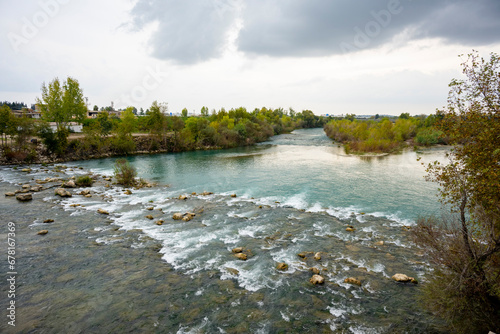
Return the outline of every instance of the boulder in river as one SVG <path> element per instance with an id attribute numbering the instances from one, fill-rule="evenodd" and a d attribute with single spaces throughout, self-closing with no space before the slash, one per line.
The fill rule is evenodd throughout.
<path id="1" fill-rule="evenodd" d="M 34 198 L 32 198 L 32 194 L 30 193 L 21 193 L 16 195 L 16 199 L 20 201 L 30 201 Z"/>
<path id="2" fill-rule="evenodd" d="M 320 259 L 321 261 L 321 256 L 320 252 L 317 252 L 316 254 L 315 252 L 314 259 L 319 261 Z"/>
<path id="3" fill-rule="evenodd" d="M 103 209 L 100 208 L 96 211 L 101 214 L 109 215 L 109 212 Z"/>
<path id="4" fill-rule="evenodd" d="M 183 216 L 183 214 L 181 213 L 174 213 L 172 217 L 175 220 L 182 220 Z"/>
<path id="5" fill-rule="evenodd" d="M 232 251 L 234 253 L 239 253 L 243 252 L 243 249 L 245 248 L 241 247 L 235 247 L 237 248 L 233 248 Z"/>
<path id="6" fill-rule="evenodd" d="M 418 283 L 418 281 L 412 277 L 410 277 L 404 274 L 403 274 L 398 273 L 394 275 L 393 274 L 392 279 L 398 282 L 406 283 L 409 282 L 416 284 Z"/>
<path id="7" fill-rule="evenodd" d="M 236 198 L 238 196 L 235 194 L 231 194 L 232 199 L 233 198 Z"/>
<path id="8" fill-rule="evenodd" d="M 72 180 L 70 180 L 66 182 L 62 185 L 64 188 L 76 188 L 76 185 L 74 181 Z"/>
<path id="9" fill-rule="evenodd" d="M 36 233 L 39 235 L 44 235 L 48 233 L 48 230 L 42 230 Z"/>
<path id="10" fill-rule="evenodd" d="M 58 188 L 56 189 L 55 190 L 55 195 L 57 195 L 61 197 L 72 197 L 72 194 L 68 191 L 62 188 Z"/>
<path id="11" fill-rule="evenodd" d="M 151 215 L 146 215 L 145 217 L 148 219 L 152 220 L 155 218 Z"/>
<path id="12" fill-rule="evenodd" d="M 181 195 L 177 198 L 180 200 L 187 200 L 188 197 L 185 195 Z"/>
<path id="13" fill-rule="evenodd" d="M 309 270 L 313 272 L 313 274 L 319 274 L 320 272 L 321 271 L 317 268 L 315 267 L 311 267 L 313 268 L 309 268 L 311 269 Z"/>
<path id="14" fill-rule="evenodd" d="M 278 270 L 285 271 L 288 269 L 288 265 L 285 263 L 278 263 L 277 267 L 276 267 Z"/>
<path id="15" fill-rule="evenodd" d="M 355 278 L 351 277 L 344 279 L 344 283 L 352 284 L 356 285 L 361 286 L 361 281 Z"/>
<path id="16" fill-rule="evenodd" d="M 247 256 L 245 253 L 236 253 L 235 255 L 238 259 L 243 260 L 247 260 L 248 257 Z"/>
<path id="17" fill-rule="evenodd" d="M 315 285 L 319 284 L 323 284 L 325 280 L 323 276 L 315 274 L 311 277 L 310 282 L 311 283 Z"/>
<path id="18" fill-rule="evenodd" d="M 4 194 L 6 195 L 4 196 L 8 197 L 12 197 L 16 195 L 14 192 L 8 192 Z"/>
<path id="19" fill-rule="evenodd" d="M 47 219 L 42 222 L 44 223 L 50 223 L 54 222 L 54 219 Z"/>

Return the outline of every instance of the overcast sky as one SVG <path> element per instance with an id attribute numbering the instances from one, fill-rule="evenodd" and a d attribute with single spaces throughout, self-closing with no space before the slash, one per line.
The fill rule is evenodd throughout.
<path id="1" fill-rule="evenodd" d="M 318 114 L 399 114 L 406 111 L 412 114 L 430 114 L 445 105 L 450 80 L 461 76 L 459 55 L 476 49 L 486 58 L 490 52 L 500 53 L 500 0 L 366 0 L 362 1 L 332 0 L 111 0 L 30 0 L 16 1 L 0 0 L 0 101 L 21 101 L 31 105 L 40 94 L 40 86 L 58 77 L 63 80 L 70 76 L 78 80 L 90 105 L 124 107 L 148 108 L 154 100 L 168 103 L 170 112 L 178 112 L 185 107 L 191 112 L 199 113 L 202 106 L 214 109 L 244 106 L 251 111 L 255 107 L 309 109 Z"/>

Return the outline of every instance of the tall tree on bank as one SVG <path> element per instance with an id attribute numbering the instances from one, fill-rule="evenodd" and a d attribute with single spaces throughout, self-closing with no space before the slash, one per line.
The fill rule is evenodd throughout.
<path id="1" fill-rule="evenodd" d="M 435 270 L 431 279 L 424 289 L 426 305 L 437 314 L 445 318 L 454 332 L 471 333 L 496 332 L 500 331 L 500 57 L 493 52 L 488 60 L 482 59 L 475 50 L 462 65 L 465 80 L 452 79 L 447 108 L 437 113 L 442 117 L 440 128 L 456 147 L 447 155 L 451 163 L 444 165 L 434 162 L 428 166 L 429 178 L 439 184 L 442 201 L 450 205 L 455 214 L 447 224 L 438 223 L 431 219 L 422 219 L 413 232 L 416 243 L 423 247 L 433 264 Z"/>
<path id="2" fill-rule="evenodd" d="M 61 84 L 58 78 L 56 78 L 46 86 L 44 82 L 42 85 L 42 99 L 37 98 L 37 102 L 40 106 L 43 118 L 47 121 L 56 123 L 57 128 L 57 132 L 66 132 L 68 123 L 74 121 L 81 122 L 86 116 L 87 108 L 85 103 L 82 89 L 81 89 L 77 80 L 70 77 L 61 85 Z"/>

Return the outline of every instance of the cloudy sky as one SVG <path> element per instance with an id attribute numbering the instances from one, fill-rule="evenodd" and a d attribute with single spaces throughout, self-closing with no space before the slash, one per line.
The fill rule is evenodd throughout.
<path id="1" fill-rule="evenodd" d="M 170 112 L 178 112 L 185 107 L 198 114 L 202 106 L 214 109 L 244 106 L 251 111 L 255 107 L 309 109 L 318 114 L 399 114 L 403 112 L 428 114 L 445 105 L 450 80 L 461 76 L 459 55 L 476 49 L 486 58 L 490 52 L 500 53 L 500 0 L 289 0 L 285 1 L 269 0 L 32 0 L 15 1 L 0 0 L 0 101 L 22 101 L 30 105 L 39 96 L 41 84 L 58 77 L 62 80 L 70 76 L 78 80 L 90 105 L 124 107 L 131 105 L 146 109 L 155 100 L 168 103 Z"/>

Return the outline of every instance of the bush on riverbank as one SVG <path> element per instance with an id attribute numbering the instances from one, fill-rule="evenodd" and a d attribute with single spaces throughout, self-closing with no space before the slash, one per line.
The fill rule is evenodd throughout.
<path id="1" fill-rule="evenodd" d="M 435 117 L 432 115 L 428 117 L 410 117 L 403 113 L 400 117 L 393 122 L 387 118 L 378 121 L 372 120 L 358 120 L 353 117 L 346 117 L 345 119 L 333 120 L 326 124 L 324 128 L 326 135 L 336 141 L 343 143 L 347 153 L 351 152 L 358 153 L 389 153 L 407 146 L 406 142 L 415 138 L 416 143 L 422 145 L 430 145 L 442 142 L 442 138 L 443 132 L 434 128 Z"/>

